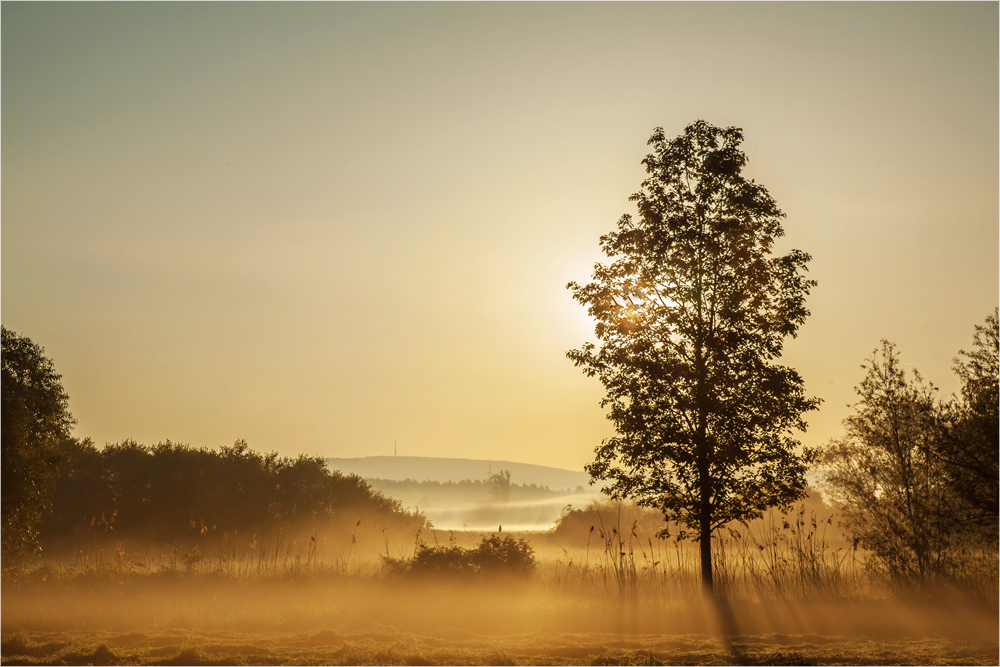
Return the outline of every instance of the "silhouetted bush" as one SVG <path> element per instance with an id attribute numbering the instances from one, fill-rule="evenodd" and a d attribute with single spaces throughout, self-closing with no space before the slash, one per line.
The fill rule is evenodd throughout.
<path id="1" fill-rule="evenodd" d="M 453 544 L 432 546 L 422 543 L 418 545 L 413 556 L 408 559 L 383 558 L 385 568 L 390 574 L 397 575 L 423 576 L 432 575 L 469 576 L 526 575 L 533 571 L 537 564 L 532 546 L 523 539 L 516 539 L 509 535 L 492 535 L 484 538 L 476 548 L 466 549 Z"/>
<path id="2" fill-rule="evenodd" d="M 473 552 L 473 562 L 478 568 L 480 572 L 493 573 L 528 573 L 537 566 L 533 548 L 523 539 L 515 539 L 508 535 L 502 537 L 498 535 L 483 538 L 481 543 Z"/>
<path id="3" fill-rule="evenodd" d="M 440 573 L 457 574 L 473 573 L 476 569 L 472 556 L 475 550 L 466 549 L 456 545 L 440 546 L 430 546 L 426 544 L 420 544 L 408 565 L 408 572 L 415 574 L 436 574 Z"/>

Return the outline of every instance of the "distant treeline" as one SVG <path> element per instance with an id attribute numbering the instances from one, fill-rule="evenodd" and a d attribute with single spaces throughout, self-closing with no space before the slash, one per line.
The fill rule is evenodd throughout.
<path id="1" fill-rule="evenodd" d="M 502 470 L 485 480 L 438 481 L 394 480 L 375 478 L 365 478 L 367 482 L 375 489 L 389 496 L 402 499 L 404 503 L 416 502 L 418 505 L 420 497 L 427 497 L 437 503 L 447 503 L 477 501 L 491 501 L 496 502 L 542 500 L 565 495 L 566 490 L 552 490 L 548 486 L 531 484 L 519 484 L 512 482 L 510 471 Z M 575 492 L 584 493 L 584 487 L 577 487 Z"/>
<path id="2" fill-rule="evenodd" d="M 399 502 L 371 489 L 360 477 L 329 470 L 321 457 L 300 456 L 294 459 L 255 452 L 242 440 L 214 451 L 168 442 L 147 446 L 130 440 L 98 449 L 88 440 L 67 439 L 58 444 L 59 465 L 51 485 L 51 508 L 39 530 L 42 544 L 48 547 L 78 543 L 81 537 L 102 535 L 162 542 L 185 541 L 208 534 L 261 532 L 294 525 L 317 524 L 339 518 L 352 524 L 359 515 L 376 516 L 417 529 L 425 523 L 422 517 L 405 511 Z"/>

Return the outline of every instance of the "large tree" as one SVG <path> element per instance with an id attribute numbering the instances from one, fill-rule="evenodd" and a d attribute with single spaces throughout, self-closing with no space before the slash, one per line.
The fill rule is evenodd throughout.
<path id="1" fill-rule="evenodd" d="M 15 572 L 38 552 L 38 528 L 49 505 L 49 482 L 58 462 L 56 446 L 61 439 L 68 438 L 71 426 L 75 423 L 68 406 L 68 397 L 51 360 L 44 355 L 44 350 L 29 339 L 3 327 L 2 332 L 2 464 L 2 555 L 4 575 Z"/>
<path id="2" fill-rule="evenodd" d="M 806 468 L 814 453 L 800 447 L 794 433 L 805 428 L 803 413 L 818 407 L 818 399 L 806 397 L 799 373 L 778 363 L 786 336 L 794 336 L 809 313 L 804 300 L 815 282 L 803 277 L 810 255 L 797 250 L 775 257 L 772 245 L 782 234 L 782 213 L 765 188 L 742 175 L 748 157 L 739 149 L 744 135 L 738 127 L 719 128 L 698 120 L 672 140 L 658 127 L 648 142 L 654 150 L 643 160 L 648 176 L 631 200 L 637 203 L 639 218 L 623 215 L 615 230 L 599 239 L 610 264 L 597 264 L 590 284 L 567 286 L 596 321 L 595 332 L 601 346 L 589 342 L 567 354 L 587 375 L 599 377 L 608 392 L 602 403 L 618 433 L 597 447 L 595 461 L 586 467 L 594 479 L 611 481 L 607 493 L 662 510 L 665 520 L 680 522 L 700 541 L 702 577 L 707 593 L 713 591 L 711 532 L 730 521 L 758 518 L 768 507 L 785 505 L 803 497 Z"/>

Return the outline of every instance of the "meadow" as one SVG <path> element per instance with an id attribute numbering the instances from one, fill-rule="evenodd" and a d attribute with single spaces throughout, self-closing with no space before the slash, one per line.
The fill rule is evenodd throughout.
<path id="1" fill-rule="evenodd" d="M 271 537 L 205 534 L 199 544 L 153 549 L 98 534 L 74 553 L 36 567 L 3 588 L 2 664 L 997 664 L 997 552 L 968 553 L 963 577 L 921 588 L 901 586 L 874 569 L 865 552 L 842 540 L 833 517 L 819 515 L 805 507 L 716 533 L 716 580 L 727 596 L 736 634 L 722 632 L 720 609 L 701 600 L 696 549 L 691 543 L 652 535 L 649 513 L 631 506 L 597 508 L 597 525 L 580 521 L 594 515 L 568 510 L 556 531 L 529 534 L 453 532 L 425 529 L 413 535 L 381 530 L 364 522 L 336 529 L 277 533 Z M 480 559 L 474 567 L 418 571 L 420 555 L 469 554 L 483 543 L 511 545 L 508 555 L 493 555 L 497 569 Z M 531 566 L 502 567 L 514 552 L 532 555 Z"/>

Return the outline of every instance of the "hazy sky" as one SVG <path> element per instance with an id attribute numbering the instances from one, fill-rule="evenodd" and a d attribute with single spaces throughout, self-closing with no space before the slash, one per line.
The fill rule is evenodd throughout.
<path id="1" fill-rule="evenodd" d="M 339 456 L 390 454 L 397 438 L 400 454 L 505 459 L 579 469 L 611 429 L 599 405 L 601 385 L 572 366 L 564 352 L 594 338 L 587 318 L 564 284 L 588 280 L 602 234 L 612 229 L 642 180 L 646 141 L 656 125 L 674 137 L 695 119 L 744 128 L 749 175 L 767 187 L 787 216 L 782 251 L 795 246 L 813 254 L 811 315 L 784 359 L 801 371 L 809 392 L 826 400 L 802 440 L 817 445 L 838 434 L 864 359 L 883 337 L 948 394 L 957 389 L 950 362 L 998 301 L 998 4 L 984 3 L 293 4 L 2 3 L 2 317 L 4 325 L 41 343 L 62 374 L 81 435 L 103 442 L 174 440 L 213 448 L 242 437 L 259 450 Z"/>

